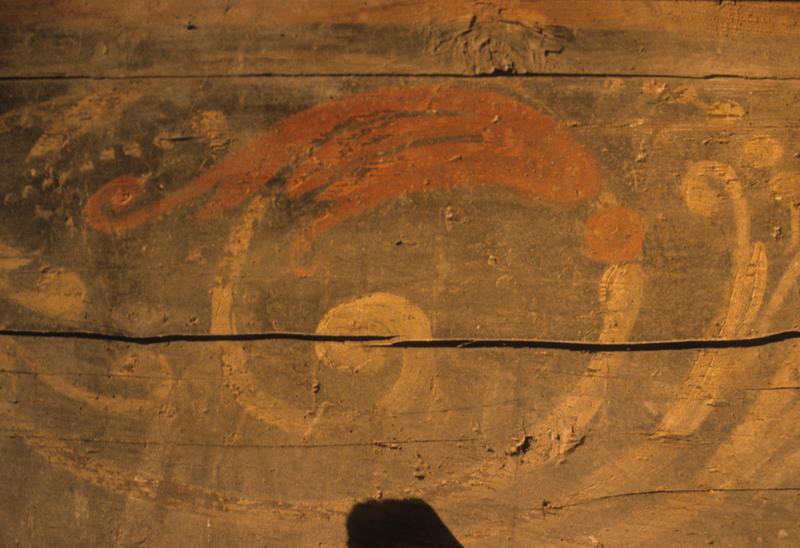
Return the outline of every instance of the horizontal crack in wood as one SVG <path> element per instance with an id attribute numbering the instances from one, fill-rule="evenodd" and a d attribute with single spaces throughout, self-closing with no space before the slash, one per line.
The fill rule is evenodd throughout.
<path id="1" fill-rule="evenodd" d="M 589 498 L 563 504 L 559 504 L 549 503 L 546 508 L 548 510 L 561 510 L 610 500 L 633 497 L 652 496 L 685 495 L 683 494 L 744 493 L 783 492 L 793 492 L 800 493 L 800 486 L 778 486 L 774 487 L 719 487 L 697 488 L 671 489 L 660 489 L 636 491 L 618 493 Z"/>
<path id="2" fill-rule="evenodd" d="M 395 450 L 399 449 L 404 445 L 431 444 L 466 443 L 479 442 L 480 438 L 434 438 L 383 440 L 321 443 L 284 443 L 274 444 L 252 443 L 224 443 L 181 441 L 109 439 L 82 437 L 67 437 L 47 436 L 23 433 L 8 433 L 6 438 L 22 440 L 35 446 L 48 446 L 43 442 L 64 442 L 86 444 L 114 445 L 155 446 L 186 447 L 209 447 L 227 449 L 329 449 L 356 447 L 375 447 Z"/>
<path id="3" fill-rule="evenodd" d="M 604 352 L 642 352 L 687 350 L 749 348 L 769 345 L 800 338 L 800 330 L 789 330 L 754 337 L 719 339 L 685 339 L 654 341 L 601 342 L 542 339 L 491 338 L 487 339 L 467 338 L 409 339 L 388 335 L 328 335 L 294 332 L 268 332 L 221 334 L 168 334 L 143 336 L 85 331 L 48 331 L 0 329 L 0 337 L 21 338 L 90 340 L 145 345 L 169 344 L 174 342 L 197 343 L 241 342 L 283 340 L 343 343 L 362 343 L 375 348 L 440 348 L 463 349 L 490 348 L 519 348 L 542 349 L 595 353 Z"/>

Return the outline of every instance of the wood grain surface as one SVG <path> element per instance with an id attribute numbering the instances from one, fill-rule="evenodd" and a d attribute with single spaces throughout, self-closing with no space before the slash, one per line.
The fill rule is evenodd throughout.
<path id="1" fill-rule="evenodd" d="M 2 546 L 344 546 L 351 505 L 367 498 L 419 498 L 429 503 L 464 546 L 793 546 L 800 542 L 800 74 L 800 4 L 757 2 L 145 2 L 129 5 L 64 0 L 42 3 L 8 2 L 0 6 L 0 540 Z"/>
<path id="2" fill-rule="evenodd" d="M 132 76 L 286 74 L 439 74 L 462 75 L 503 73 L 608 74 L 656 74 L 701 77 L 724 73 L 744 77 L 797 78 L 800 55 L 797 21 L 800 6 L 792 2 L 771 2 L 595 0 L 496 2 L 403 0 L 366 2 L 360 0 L 283 2 L 279 0 L 200 1 L 144 1 L 118 7 L 103 0 L 52 0 L 45 2 L 6 2 L 0 9 L 2 74 L 10 76 L 127 77 Z"/>

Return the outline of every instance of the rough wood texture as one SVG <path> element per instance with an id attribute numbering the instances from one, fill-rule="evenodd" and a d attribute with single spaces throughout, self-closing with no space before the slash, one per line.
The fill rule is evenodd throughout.
<path id="1" fill-rule="evenodd" d="M 749 77 L 799 77 L 800 37 L 796 28 L 800 5 L 788 2 L 675 2 L 570 0 L 518 2 L 426 1 L 364 2 L 359 0 L 286 2 L 280 0 L 140 2 L 121 8 L 102 0 L 63 0 L 41 3 L 8 2 L 0 8 L 0 65 L 4 76 L 56 76 L 121 77 L 136 76 L 291 74 L 482 74 L 503 73 L 654 74 L 702 77 L 721 73 Z"/>
<path id="2" fill-rule="evenodd" d="M 559 79 L 292 78 L 102 82 L 5 83 L 3 188 L 7 262 L 4 283 L 13 303 L 3 309 L 0 321 L 6 328 L 102 330 L 136 335 L 210 331 L 213 294 L 237 230 L 255 219 L 246 264 L 238 265 L 242 298 L 253 312 L 239 330 L 313 332 L 324 312 L 348 296 L 379 291 L 402 293 L 425 309 L 440 337 L 542 337 L 594 341 L 604 316 L 598 292 L 615 264 L 636 258 L 646 276 L 643 310 L 629 339 L 646 340 L 703 337 L 734 300 L 751 298 L 733 291 L 736 279 L 751 284 L 754 291 L 774 291 L 785 271 L 790 277 L 798 239 L 796 192 L 798 110 L 790 108 L 800 89 L 796 83 L 731 80 Z M 590 243 L 619 249 L 591 250 L 586 234 L 613 209 L 633 212 L 630 241 Z M 797 328 L 798 292 L 787 286 L 769 319 L 741 329 L 740 336 Z M 416 101 L 450 103 L 460 97 L 470 109 L 487 100 L 483 119 L 428 113 L 429 125 L 408 116 Z M 400 117 L 392 121 L 365 118 L 358 128 L 333 133 L 314 120 L 329 114 L 329 125 L 356 118 L 356 107 L 364 117 L 389 107 Z M 564 181 L 559 195 L 548 195 L 550 180 L 578 167 L 576 153 L 586 158 L 584 168 L 573 176 L 579 196 Z M 522 146 L 524 157 L 490 149 L 470 136 Z M 551 130 L 562 140 L 548 149 L 538 145 Z M 523 162 L 551 162 L 553 175 Z M 322 195 L 317 185 L 333 178 L 341 178 Z M 461 283 L 467 267 L 471 283 Z M 266 203 L 253 206 L 253 195 Z"/>
<path id="3" fill-rule="evenodd" d="M 0 289 L 1 545 L 342 546 L 348 509 L 365 497 L 423 498 L 465 546 L 794 545 L 800 542 L 800 343 L 793 340 L 753 342 L 751 338 L 800 329 L 800 84 L 797 80 L 800 7 L 796 3 L 558 2 L 493 5 L 482 3 L 173 3 L 110 9 L 105 2 L 52 2 L 45 8 L 14 2 L 0 8 L 0 42 Z M 668 346 L 646 351 L 581 351 L 583 343 L 655 342 Z M 525 347 L 519 340 L 572 341 L 562 350 Z"/>

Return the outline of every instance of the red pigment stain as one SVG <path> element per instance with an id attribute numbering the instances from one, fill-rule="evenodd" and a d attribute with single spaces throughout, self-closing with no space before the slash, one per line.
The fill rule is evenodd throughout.
<path id="1" fill-rule="evenodd" d="M 205 198 L 196 216 L 200 219 L 209 219 L 249 198 L 279 172 L 289 173 L 284 191 L 290 199 L 310 198 L 329 207 L 310 223 L 292 247 L 293 262 L 318 237 L 344 220 L 372 208 L 382 202 L 404 194 L 461 186 L 492 186 L 508 188 L 525 197 L 552 206 L 570 209 L 599 195 L 600 173 L 590 153 L 550 118 L 512 98 L 492 92 L 433 87 L 381 88 L 315 106 L 281 121 L 255 137 L 200 176 L 157 201 L 142 205 L 144 182 L 127 175 L 108 182 L 88 199 L 85 209 L 86 220 L 94 229 L 120 235 L 180 207 Z M 604 227 L 617 231 L 617 225 L 607 218 L 587 233 L 588 257 L 605 262 L 610 257 L 633 255 L 634 241 L 602 234 Z M 624 246 L 623 250 L 612 249 L 616 242 Z M 296 273 L 301 274 L 303 269 L 296 265 Z"/>
<path id="2" fill-rule="evenodd" d="M 632 260 L 639 254 L 645 237 L 645 229 L 640 215 L 631 209 L 621 206 L 613 206 L 597 212 L 586 221 L 584 228 L 584 238 L 585 244 L 584 255 L 596 261 L 613 263 Z"/>

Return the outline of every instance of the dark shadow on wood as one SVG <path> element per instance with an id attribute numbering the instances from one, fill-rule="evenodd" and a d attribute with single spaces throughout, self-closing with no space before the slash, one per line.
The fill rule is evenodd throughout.
<path id="1" fill-rule="evenodd" d="M 347 520 L 348 548 L 463 548 L 439 517 L 431 506 L 419 499 L 389 499 L 385 500 L 371 500 L 359 503 L 352 508 Z"/>

